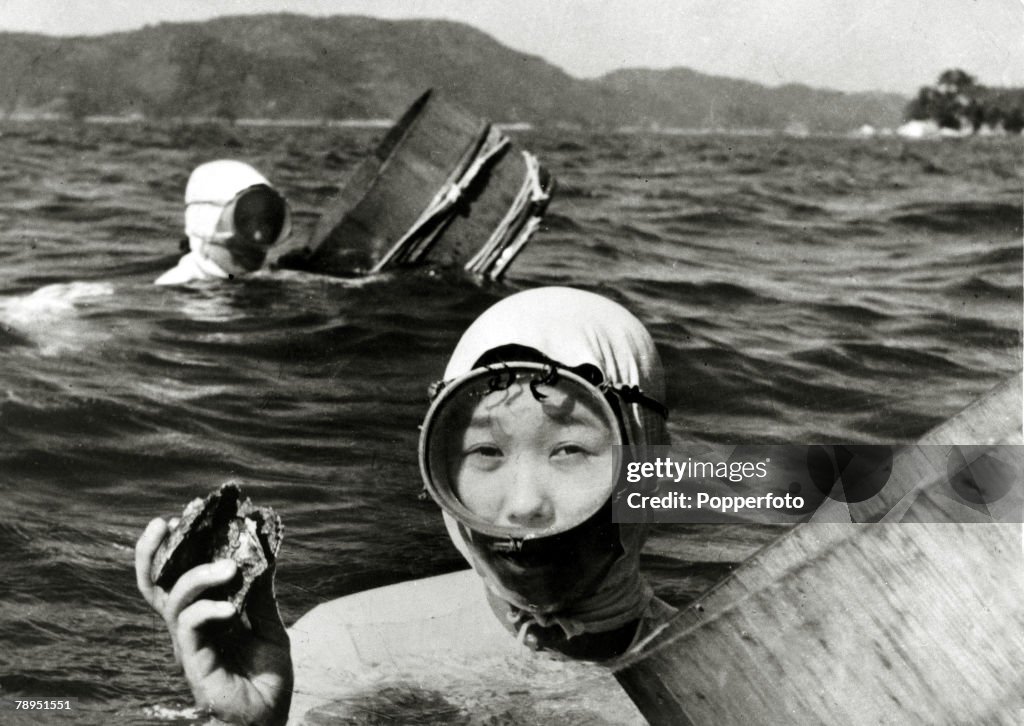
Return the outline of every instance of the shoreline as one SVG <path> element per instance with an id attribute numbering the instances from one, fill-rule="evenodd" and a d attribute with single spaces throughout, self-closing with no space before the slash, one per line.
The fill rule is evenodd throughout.
<path id="1" fill-rule="evenodd" d="M 900 135 L 896 130 L 886 128 L 866 133 L 862 130 L 853 130 L 846 132 L 827 132 L 766 128 L 681 127 L 666 127 L 622 126 L 614 128 L 588 128 L 557 122 L 542 127 L 528 122 L 496 122 L 493 126 L 506 133 L 549 131 L 572 133 L 641 136 L 678 136 L 682 137 L 715 136 L 803 139 L 830 139 L 934 141 L 980 138 L 989 139 L 1016 139 L 1018 135 L 992 132 L 973 134 L 950 133 L 919 136 Z M 311 128 L 369 130 L 387 130 L 394 125 L 395 119 L 380 118 L 358 119 L 286 118 L 242 118 L 231 120 L 222 118 L 199 116 L 151 119 L 138 114 L 125 116 L 109 115 L 91 115 L 77 120 L 65 114 L 46 112 L 38 113 L 16 112 L 0 116 L 0 126 L 47 123 L 80 123 L 105 126 L 137 125 L 216 126 L 251 128 Z"/>

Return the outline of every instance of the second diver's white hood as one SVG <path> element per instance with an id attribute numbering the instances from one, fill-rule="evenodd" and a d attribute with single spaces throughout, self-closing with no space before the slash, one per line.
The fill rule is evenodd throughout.
<path id="1" fill-rule="evenodd" d="M 188 237 L 191 250 L 201 253 L 203 244 L 212 238 L 224 208 L 239 192 L 251 186 L 260 185 L 272 186 L 266 178 L 248 164 L 234 160 L 218 160 L 202 164 L 195 168 L 188 181 L 185 192 L 185 233 Z"/>
<path id="2" fill-rule="evenodd" d="M 246 163 L 232 160 L 219 160 L 198 166 L 190 177 L 185 194 L 185 229 L 191 251 L 203 262 L 215 263 L 228 277 L 253 271 L 263 264 L 267 249 L 288 237 L 291 227 L 291 214 L 287 202 L 260 173 Z"/>

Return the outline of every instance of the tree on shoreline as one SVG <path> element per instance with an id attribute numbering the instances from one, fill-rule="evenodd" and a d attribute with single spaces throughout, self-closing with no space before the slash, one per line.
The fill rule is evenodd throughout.
<path id="1" fill-rule="evenodd" d="M 916 120 L 932 120 L 941 128 L 959 130 L 970 129 L 973 134 L 985 127 L 992 129 L 1001 129 L 1007 133 L 1018 134 L 1024 129 L 1024 89 L 990 88 L 978 83 L 976 78 L 960 69 L 949 69 L 940 74 L 936 85 L 921 87 L 917 95 L 908 105 L 905 111 L 905 118 Z"/>

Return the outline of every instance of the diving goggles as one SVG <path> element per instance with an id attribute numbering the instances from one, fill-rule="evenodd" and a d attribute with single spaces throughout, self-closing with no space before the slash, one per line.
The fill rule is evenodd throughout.
<path id="1" fill-rule="evenodd" d="M 623 412 L 624 404 L 641 404 L 666 417 L 668 409 L 636 388 L 606 381 L 599 368 L 589 363 L 571 368 L 524 346 L 513 345 L 495 349 L 480 358 L 471 372 L 431 387 L 432 402 L 422 426 L 419 444 L 419 464 L 426 491 L 444 511 L 473 531 L 494 537 L 521 541 L 554 535 L 572 529 L 595 515 L 609 500 L 615 485 L 622 447 L 631 443 Z M 520 461 L 496 455 L 507 445 L 514 449 L 516 432 L 523 430 L 530 441 L 552 437 L 540 446 L 564 457 L 552 468 L 556 480 L 563 466 L 567 483 L 584 476 L 588 484 L 577 490 L 571 517 L 559 516 L 553 524 L 541 528 L 496 521 L 492 512 L 481 511 L 472 493 L 484 488 L 484 498 L 495 494 L 486 487 L 516 486 L 494 482 L 517 481 L 514 475 L 502 480 L 490 471 L 502 465 L 518 466 Z"/>
<path id="2" fill-rule="evenodd" d="M 242 190 L 223 206 L 212 233 L 204 238 L 205 243 L 226 248 L 238 264 L 250 271 L 258 268 L 262 263 L 268 248 L 287 237 L 291 229 L 291 216 L 287 202 L 283 196 L 266 184 L 256 184 Z M 219 202 L 204 200 L 193 200 L 187 206 L 199 205 L 222 206 Z"/>

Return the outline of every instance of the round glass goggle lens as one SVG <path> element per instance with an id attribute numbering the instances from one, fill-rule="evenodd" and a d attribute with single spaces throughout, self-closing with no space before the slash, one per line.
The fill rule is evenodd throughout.
<path id="1" fill-rule="evenodd" d="M 428 491 L 443 509 L 474 531 L 497 537 L 529 539 L 565 532 L 592 517 L 611 496 L 615 478 L 615 446 L 622 443 L 618 421 L 601 391 L 572 372 L 537 363 L 517 363 L 478 369 L 444 386 L 427 415 L 420 438 L 420 467 Z"/>

